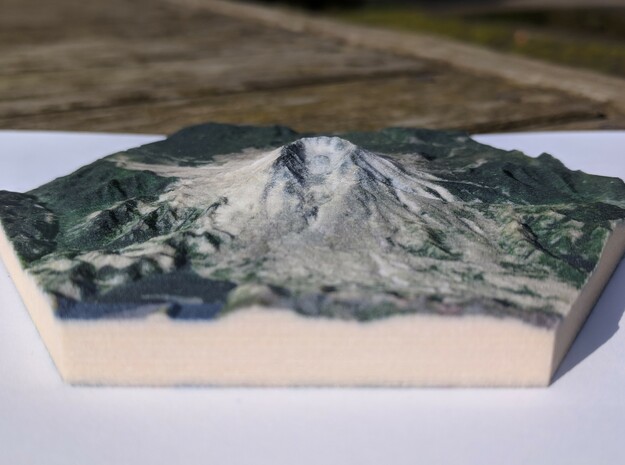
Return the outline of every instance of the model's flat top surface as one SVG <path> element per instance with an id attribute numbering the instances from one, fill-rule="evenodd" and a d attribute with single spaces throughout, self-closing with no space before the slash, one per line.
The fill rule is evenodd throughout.
<path id="1" fill-rule="evenodd" d="M 618 327 L 625 308 L 625 267 L 619 267 L 549 389 L 520 390 L 270 389 L 163 389 L 71 388 L 61 382 L 6 272 L 1 273 L 0 288 L 3 310 L 0 317 L 0 450 L 6 463 L 155 463 L 225 461 L 229 463 L 379 463 L 391 459 L 396 463 L 413 463 L 417 460 L 432 463 L 617 463 L 625 457 L 620 441 L 625 430 L 625 337 Z M 109 153 L 158 139 L 154 136 L 0 132 L 0 189 L 26 191 Z M 519 149 L 536 156 L 545 151 L 556 155 L 571 169 L 625 178 L 625 164 L 621 147 L 625 146 L 625 133 L 549 133 L 537 134 L 480 136 L 479 141 L 507 149 Z"/>

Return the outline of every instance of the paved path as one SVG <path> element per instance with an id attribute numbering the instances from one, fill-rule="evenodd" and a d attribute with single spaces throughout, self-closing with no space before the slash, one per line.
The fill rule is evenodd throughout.
<path id="1" fill-rule="evenodd" d="M 338 37 L 284 29 L 250 18 L 227 17 L 179 0 L 112 0 L 93 2 L 73 0 L 42 2 L 36 0 L 1 0 L 0 31 L 0 128 L 166 133 L 188 124 L 211 121 L 289 125 L 303 131 L 338 131 L 403 125 L 461 129 L 478 132 L 568 127 L 573 128 L 623 127 L 622 112 L 607 102 L 544 86 L 529 85 L 448 63 L 379 48 L 350 44 Z"/>

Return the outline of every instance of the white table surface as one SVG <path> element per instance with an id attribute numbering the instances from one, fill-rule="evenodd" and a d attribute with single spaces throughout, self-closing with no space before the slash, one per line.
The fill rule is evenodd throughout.
<path id="1" fill-rule="evenodd" d="M 625 332 L 622 327 L 625 308 L 625 266 L 622 262 L 548 389 L 353 389 L 95 388 L 66 386 L 60 379 L 4 267 L 0 264 L 0 465 L 43 464 L 47 465 L 204 464 L 375 465 L 398 464 L 596 465 L 625 463 Z M 115 135 L 13 131 L 0 131 L 0 189 L 25 191 L 109 153 L 158 139 L 159 136 Z M 507 149 L 519 148 L 534 156 L 546 151 L 558 156 L 569 168 L 625 178 L 625 131 L 483 135 L 477 140 Z"/>

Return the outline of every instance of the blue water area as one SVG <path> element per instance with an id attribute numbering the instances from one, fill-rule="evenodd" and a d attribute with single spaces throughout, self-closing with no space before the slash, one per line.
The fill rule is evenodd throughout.
<path id="1" fill-rule="evenodd" d="M 85 320 L 111 318 L 140 318 L 156 312 L 163 312 L 171 318 L 184 320 L 197 319 L 211 319 L 216 317 L 224 306 L 228 295 L 237 285 L 228 281 L 220 281 L 204 278 L 189 270 L 184 270 L 145 277 L 136 281 L 114 288 L 106 293 L 78 301 L 64 296 L 57 295 L 56 315 L 60 318 Z"/>
<path id="2" fill-rule="evenodd" d="M 128 303 L 124 304 L 120 303 L 115 304 L 111 304 L 95 302 L 88 302 L 78 301 L 63 297 L 57 297 L 57 304 L 56 313 L 57 317 L 64 319 L 97 319 L 109 317 L 126 312 L 133 309 L 137 308 L 137 303 Z"/>
<path id="3" fill-rule="evenodd" d="M 201 304 L 173 304 L 171 308 L 166 313 L 171 317 L 177 319 L 211 319 L 216 317 L 223 307 L 224 303 L 205 303 Z"/>

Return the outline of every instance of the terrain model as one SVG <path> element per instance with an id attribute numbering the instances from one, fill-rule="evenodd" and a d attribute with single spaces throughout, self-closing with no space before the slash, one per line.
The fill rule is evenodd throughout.
<path id="1" fill-rule="evenodd" d="M 41 332 L 54 333 L 51 352 L 67 380 L 81 382 L 168 384 L 326 384 L 491 385 L 547 384 L 625 249 L 625 185 L 622 180 L 571 171 L 549 154 L 533 158 L 479 144 L 463 133 L 397 128 L 377 132 L 334 135 L 299 134 L 285 127 L 256 127 L 207 124 L 184 129 L 165 140 L 114 154 L 26 193 L 0 191 L 0 220 L 5 231 L 3 254 L 11 272 Z M 160 351 L 170 348 L 159 367 Z M 136 374 L 123 375 L 131 365 Z"/>

